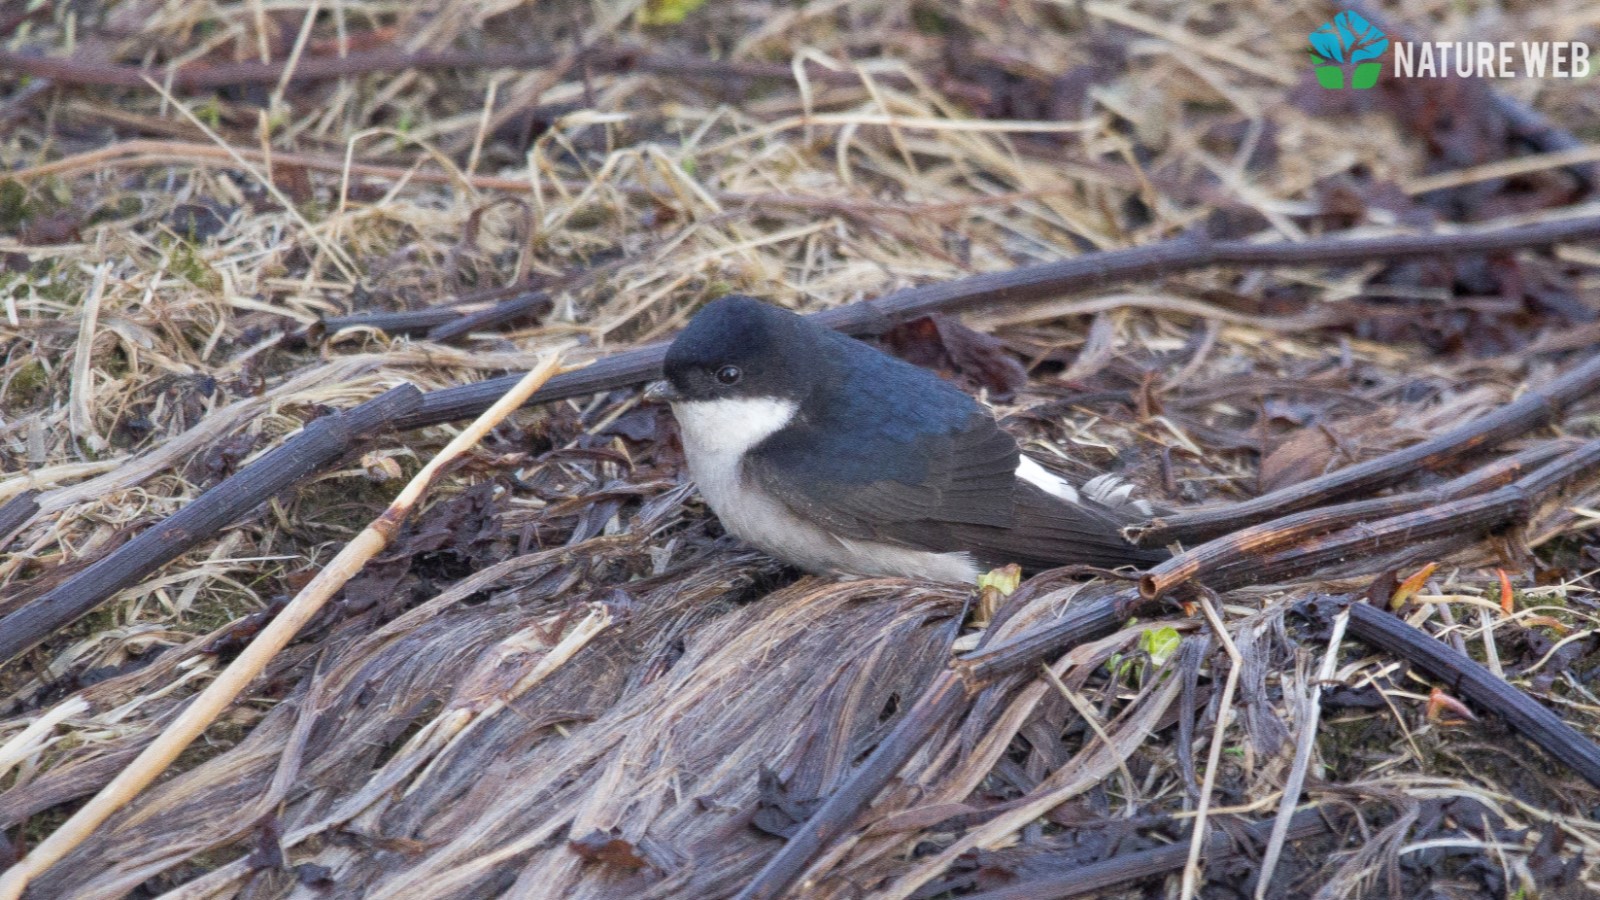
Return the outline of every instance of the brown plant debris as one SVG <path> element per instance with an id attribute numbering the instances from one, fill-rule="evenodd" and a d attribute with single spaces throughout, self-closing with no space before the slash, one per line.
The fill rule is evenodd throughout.
<path id="1" fill-rule="evenodd" d="M 848 3 L 158 3 L 44 4 L 0 1 L 0 653 L 0 866 L 22 858 L 125 769 L 474 414 L 552 352 L 578 363 L 451 466 L 385 552 L 331 601 L 161 777 L 31 885 L 26 897 L 551 897 L 1112 897 L 1586 897 L 1600 892 L 1600 400 L 1600 143 L 1593 80 L 1386 81 L 1373 91 L 1323 91 L 1306 62 L 1306 35 L 1337 11 L 1331 4 L 880 0 Z M 1140 578 L 1065 569 L 981 592 L 903 581 L 804 578 L 726 538 L 685 481 L 672 416 L 633 389 L 659 367 L 661 346 L 706 300 L 735 291 L 769 298 L 936 370 L 985 400 L 1031 454 L 1077 481 L 1113 471 L 1156 509 L 1138 533 L 1182 552 Z M 1472 3 L 1350 3 L 1400 40 L 1598 41 L 1593 11 L 1577 0 Z"/>

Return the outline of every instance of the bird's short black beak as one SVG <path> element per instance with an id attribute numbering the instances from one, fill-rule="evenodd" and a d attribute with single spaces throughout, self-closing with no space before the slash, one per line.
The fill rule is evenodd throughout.
<path id="1" fill-rule="evenodd" d="M 644 393 L 645 399 L 650 401 L 670 403 L 681 401 L 682 396 L 674 386 L 667 380 L 658 380 L 648 385 Z"/>

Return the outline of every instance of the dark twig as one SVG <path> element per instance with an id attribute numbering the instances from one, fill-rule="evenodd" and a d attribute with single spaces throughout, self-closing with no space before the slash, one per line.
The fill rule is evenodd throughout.
<path id="1" fill-rule="evenodd" d="M 557 276 L 538 276 L 525 280 L 511 291 L 503 288 L 476 294 L 453 305 L 452 315 L 432 321 L 424 330 L 428 340 L 443 343 L 475 331 L 489 329 L 533 316 L 548 310 L 552 304 L 552 295 L 585 287 L 614 272 L 646 251 L 636 250 L 632 253 L 617 256 L 609 261 L 597 263 Z M 709 222 L 702 220 L 681 231 L 654 241 L 651 251 L 675 242 L 689 228 L 706 226 Z M 467 302 L 476 305 L 478 301 L 493 301 L 490 305 L 468 311 L 462 311 Z M 738 213 L 724 213 L 712 219 L 718 221 L 734 217 Z M 419 316 L 412 321 L 420 322 L 423 318 Z"/>
<path id="2" fill-rule="evenodd" d="M 1425 547 L 1431 555 L 1470 545 L 1484 533 L 1526 520 L 1535 506 L 1549 491 L 1574 478 L 1591 475 L 1600 463 L 1600 439 L 1593 440 L 1511 483 L 1484 494 L 1470 496 L 1354 527 L 1257 558 L 1243 558 L 1213 570 L 1206 582 L 1209 587 L 1220 592 L 1253 583 L 1262 583 L 1308 575 L 1326 566 L 1396 549 Z"/>
<path id="3" fill-rule="evenodd" d="M 1368 604 L 1360 602 L 1350 604 L 1350 634 L 1370 644 L 1420 666 L 1455 692 L 1504 719 L 1508 724 L 1600 789 L 1600 749 L 1592 740 L 1562 720 L 1557 715 L 1465 655 L 1395 617 Z"/>
<path id="4" fill-rule="evenodd" d="M 546 287 L 550 279 L 543 276 L 534 276 L 514 284 L 478 290 L 455 296 L 417 310 L 354 312 L 345 315 L 324 317 L 314 325 L 310 335 L 317 337 L 334 334 L 341 329 L 363 327 L 379 330 L 391 335 L 426 333 L 439 326 L 463 317 L 465 309 L 525 295 L 529 292 Z"/>
<path id="5" fill-rule="evenodd" d="M 1235 265 L 1259 267 L 1364 262 L 1373 259 L 1498 252 L 1600 236 L 1600 216 L 1505 229 L 1449 234 L 1400 235 L 1361 239 L 1320 238 L 1297 243 L 1256 244 L 1243 241 L 1213 242 L 1202 239 L 1182 239 L 1139 247 L 1084 255 L 1065 260 L 980 275 L 898 291 L 875 300 L 861 301 L 814 314 L 818 322 L 849 334 L 870 335 L 934 312 L 955 313 L 991 304 L 1022 303 L 1133 279 L 1164 275 L 1210 266 Z M 657 343 L 605 358 L 584 369 L 557 376 L 529 402 L 537 404 L 638 384 L 658 377 L 666 344 Z M 398 425 L 403 428 L 422 427 L 472 416 L 486 408 L 521 376 L 509 375 L 428 394 L 420 408 Z"/>
<path id="6" fill-rule="evenodd" d="M 974 691 L 1008 674 L 1032 668 L 1052 655 L 1083 642 L 1110 633 L 1131 616 L 1150 614 L 1159 607 L 1140 596 L 1136 588 L 1126 587 L 1117 588 L 1104 584 L 1091 584 L 1078 593 L 1064 614 L 1054 621 L 1040 624 L 1000 644 L 970 653 L 956 660 L 954 668 Z"/>
<path id="7" fill-rule="evenodd" d="M 1543 114 L 1510 96 L 1498 91 L 1490 91 L 1495 107 L 1507 120 L 1516 135 L 1538 152 L 1549 153 L 1577 150 L 1589 146 L 1568 131 L 1557 126 Z M 1600 186 L 1600 167 L 1593 163 L 1577 163 L 1563 167 L 1578 179 L 1583 187 L 1591 191 Z"/>
<path id="8" fill-rule="evenodd" d="M 1420 470 L 1435 470 L 1473 452 L 1488 449 L 1553 419 L 1566 405 L 1600 391 L 1600 355 L 1579 365 L 1545 385 L 1533 389 L 1511 403 L 1422 443 L 1242 502 L 1218 508 L 1181 513 L 1128 529 L 1129 536 L 1142 545 L 1162 545 L 1174 541 L 1200 540 L 1351 495 L 1387 487 L 1410 478 Z"/>
<path id="9" fill-rule="evenodd" d="M 548 292 L 544 290 L 526 291 L 482 309 L 466 312 L 455 306 L 434 306 L 417 310 L 361 313 L 323 318 L 316 326 L 317 334 L 332 335 L 343 329 L 363 327 L 382 331 L 391 335 L 424 334 L 428 340 L 442 343 L 473 330 L 492 327 L 531 315 L 548 302 Z"/>
<path id="10" fill-rule="evenodd" d="M 598 359 L 586 367 L 557 375 L 528 402 L 530 406 L 639 385 L 659 377 L 667 346 L 662 342 Z M 483 410 L 510 385 L 516 381 L 518 376 L 501 376 L 479 382 L 431 392 L 424 396 L 421 406 L 395 424 L 401 430 L 423 427 L 468 418 Z M 498 386 L 500 393 L 496 394 L 491 386 Z"/>
<path id="11" fill-rule="evenodd" d="M 14 532 L 23 527 L 40 510 L 37 501 L 39 490 L 27 490 L 0 506 L 0 547 L 4 547 L 10 540 Z"/>
<path id="12" fill-rule="evenodd" d="M 446 323 L 460 319 L 464 315 L 460 310 L 449 306 L 432 306 L 416 310 L 368 312 L 326 317 L 311 326 L 313 336 L 332 335 L 347 328 L 370 328 L 394 336 L 403 335 L 424 334 Z"/>
<path id="13" fill-rule="evenodd" d="M 531 316 L 550 306 L 550 293 L 545 290 L 536 290 L 522 293 L 494 304 L 488 308 L 458 316 L 431 329 L 426 336 L 428 340 L 441 343 L 466 334 L 474 330 L 489 328 Z"/>
<path id="14" fill-rule="evenodd" d="M 1163 847 L 1117 855 L 1096 863 L 1084 865 L 1078 860 L 1064 861 L 1049 872 L 1024 878 L 1000 888 L 969 895 L 964 900 L 1049 900 L 1081 896 L 1110 888 L 1122 883 L 1172 872 L 1185 866 L 1190 840 L 1185 837 Z M 1332 808 L 1310 808 L 1296 812 L 1289 822 L 1288 840 L 1301 840 L 1332 831 L 1329 814 L 1338 812 Z M 1219 827 L 1207 836 L 1202 851 L 1207 862 L 1240 852 L 1231 833 Z M 1266 842 L 1274 823 L 1270 820 L 1251 824 L 1244 830 L 1250 840 L 1258 844 Z M 1048 860 L 1041 853 L 1030 860 L 1029 872 L 1050 866 Z"/>
<path id="15" fill-rule="evenodd" d="M 1140 579 L 1140 592 L 1147 598 L 1154 599 L 1187 582 L 1241 562 L 1258 560 L 1265 554 L 1285 548 L 1314 535 L 1328 533 L 1363 522 L 1398 515 L 1455 500 L 1508 484 L 1559 454 L 1574 449 L 1578 442 L 1556 439 L 1499 460 L 1431 489 L 1385 497 L 1356 501 L 1301 512 L 1228 534 L 1193 548 L 1148 570 Z"/>
<path id="16" fill-rule="evenodd" d="M 11 660 L 94 608 L 117 591 L 135 583 L 155 569 L 242 518 L 272 496 L 345 455 L 357 442 L 381 430 L 421 402 L 421 391 L 404 384 L 348 411 L 318 418 L 306 425 L 301 434 L 265 455 L 160 523 L 135 537 L 60 586 L 0 620 L 0 662 Z"/>

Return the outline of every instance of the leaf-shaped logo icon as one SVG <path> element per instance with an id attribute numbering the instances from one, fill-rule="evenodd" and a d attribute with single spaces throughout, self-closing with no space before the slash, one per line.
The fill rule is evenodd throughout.
<path id="1" fill-rule="evenodd" d="M 1384 33 L 1368 22 L 1358 12 L 1346 11 L 1338 14 L 1333 21 L 1325 24 L 1310 36 L 1310 41 L 1315 52 L 1326 62 L 1348 64 L 1376 58 L 1388 48 L 1389 42 Z"/>

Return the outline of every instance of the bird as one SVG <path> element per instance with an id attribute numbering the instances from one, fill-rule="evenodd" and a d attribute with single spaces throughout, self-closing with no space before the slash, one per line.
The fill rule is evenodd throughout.
<path id="1" fill-rule="evenodd" d="M 664 358 L 663 379 L 647 387 L 646 397 L 671 404 L 691 479 L 727 532 L 808 573 L 860 577 L 892 576 L 971 585 L 982 572 L 1013 562 L 1030 572 L 1066 565 L 1145 566 L 1168 557 L 1165 551 L 1137 548 L 1120 531 L 1137 516 L 1128 486 L 1102 475 L 1078 488 L 1020 452 L 1017 442 L 977 401 L 938 375 L 770 303 L 734 294 L 703 305 L 671 343 Z"/>

